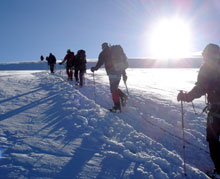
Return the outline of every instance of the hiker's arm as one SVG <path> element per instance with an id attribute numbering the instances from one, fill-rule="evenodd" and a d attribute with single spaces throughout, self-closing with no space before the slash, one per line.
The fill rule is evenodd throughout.
<path id="1" fill-rule="evenodd" d="M 59 63 L 62 64 L 67 60 L 67 55 L 66 55 L 63 60 L 63 61 Z"/>
<path id="2" fill-rule="evenodd" d="M 96 70 L 98 70 L 104 63 L 103 53 L 101 53 L 98 58 L 98 61 L 95 67 Z"/>
<path id="3" fill-rule="evenodd" d="M 209 74 L 206 67 L 204 66 L 202 66 L 199 72 L 197 81 L 195 85 L 192 89 L 192 90 L 187 93 L 188 92 L 183 92 L 181 91 L 177 96 L 177 101 L 179 101 L 192 102 L 194 99 L 199 98 L 203 95 L 207 93 L 209 84 Z"/>
<path id="4" fill-rule="evenodd" d="M 208 72 L 205 66 L 202 66 L 199 72 L 196 84 L 190 92 L 188 92 L 188 95 L 193 99 L 191 100 L 198 98 L 199 98 L 203 95 L 204 95 L 208 92 L 209 80 L 209 78 L 208 80 L 210 74 Z"/>
<path id="5" fill-rule="evenodd" d="M 95 67 L 92 67 L 91 70 L 93 72 L 99 69 L 104 63 L 103 53 L 100 53 L 99 58 L 98 56 L 98 61 Z"/>

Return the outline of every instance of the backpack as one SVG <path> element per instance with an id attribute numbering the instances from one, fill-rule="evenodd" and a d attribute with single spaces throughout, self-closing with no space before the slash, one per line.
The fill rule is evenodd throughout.
<path id="1" fill-rule="evenodd" d="M 119 45 L 114 45 L 110 47 L 111 55 L 111 57 L 112 65 L 115 71 L 123 72 L 124 70 L 128 68 L 128 63 L 127 58 L 124 52 L 122 47 Z"/>
<path id="2" fill-rule="evenodd" d="M 86 68 L 86 52 L 83 50 L 79 50 L 77 53 L 75 61 L 75 68 L 78 69 L 82 70 Z"/>
<path id="3" fill-rule="evenodd" d="M 52 55 L 51 63 L 54 64 L 56 64 L 56 59 L 54 55 Z"/>

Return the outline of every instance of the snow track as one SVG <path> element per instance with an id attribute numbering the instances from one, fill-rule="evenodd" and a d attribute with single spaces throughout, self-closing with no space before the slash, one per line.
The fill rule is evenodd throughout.
<path id="1" fill-rule="evenodd" d="M 59 72 L 54 75 L 43 72 L 14 72 L 10 72 L 1 72 L 0 78 L 2 84 L 0 88 L 0 160 L 0 178 L 158 178 L 183 178 L 182 140 L 181 142 L 182 131 L 180 120 L 179 105 L 169 100 L 164 99 L 136 88 L 131 87 L 130 91 L 131 95 L 126 108 L 119 114 L 110 113 L 107 109 L 112 105 L 109 90 L 108 82 L 103 71 L 96 75 L 96 96 L 94 96 L 94 88 L 91 73 L 86 74 L 86 85 L 82 88 L 75 89 L 73 82 L 66 82 L 64 72 Z M 199 119 L 205 116 L 199 116 L 194 120 L 193 115 L 187 106 L 186 123 L 193 121 L 186 125 L 186 148 L 187 178 L 207 178 L 203 171 L 208 170 L 212 164 L 207 153 L 207 143 L 205 142 L 204 121 Z M 132 79 L 132 70 L 129 77 Z M 147 88 L 149 93 L 151 88 Z"/>

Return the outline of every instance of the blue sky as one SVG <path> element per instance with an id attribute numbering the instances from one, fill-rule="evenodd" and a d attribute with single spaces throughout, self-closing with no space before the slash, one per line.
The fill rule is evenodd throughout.
<path id="1" fill-rule="evenodd" d="M 191 24 L 192 36 L 192 52 L 197 52 L 202 50 L 206 44 L 210 42 L 220 44 L 220 4 L 219 0 L 152 0 L 0 0 L 0 62 L 17 61 L 37 61 L 41 55 L 46 56 L 52 51 L 59 60 L 64 57 L 67 49 L 69 48 L 75 52 L 80 49 L 85 49 L 87 53 L 87 58 L 97 58 L 100 51 L 102 42 L 108 42 L 112 44 L 121 44 L 123 47 L 128 57 L 150 57 L 149 46 L 149 42 L 150 30 L 153 23 L 159 19 L 164 17 L 169 18 L 174 16 L 178 16 Z"/>

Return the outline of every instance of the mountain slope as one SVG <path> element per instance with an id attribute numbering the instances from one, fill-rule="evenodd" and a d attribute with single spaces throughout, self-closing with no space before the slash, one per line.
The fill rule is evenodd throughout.
<path id="1" fill-rule="evenodd" d="M 128 105 L 121 114 L 112 114 L 105 109 L 112 106 L 108 83 L 103 70 L 96 73 L 96 89 L 94 86 L 92 74 L 88 73 L 86 77 L 86 87 L 76 89 L 72 83 L 67 82 L 64 71 L 58 70 L 54 76 L 44 71 L 0 71 L 1 80 L 0 95 L 0 129 L 1 163 L 0 168 L 1 178 L 33 177 L 46 178 L 165 178 L 184 178 L 183 163 L 182 134 L 179 104 L 173 102 L 166 92 L 160 96 L 150 85 L 143 90 L 143 85 L 129 85 L 130 95 Z M 210 160 L 205 139 L 205 119 L 201 120 L 205 115 L 194 117 L 190 107 L 186 106 L 187 111 L 186 118 L 186 169 L 188 178 L 207 178 L 203 171 L 207 170 L 212 164 Z M 129 71 L 130 82 L 136 78 L 137 71 L 134 69 Z M 149 73 L 143 70 L 141 74 Z M 165 90 L 159 86 L 159 91 Z"/>

